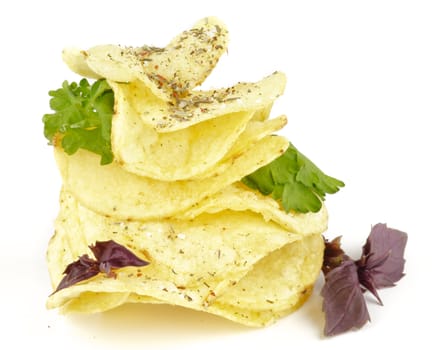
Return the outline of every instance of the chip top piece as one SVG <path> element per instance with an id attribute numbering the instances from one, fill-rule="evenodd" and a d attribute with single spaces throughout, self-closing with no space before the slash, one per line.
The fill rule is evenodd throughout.
<path id="1" fill-rule="evenodd" d="M 224 24 L 218 19 L 214 17 L 208 17 L 199 21 L 190 29 L 184 31 L 176 37 L 164 48 L 145 45 L 141 47 L 124 47 L 117 45 L 99 45 L 86 50 L 82 50 L 75 48 L 66 48 L 63 52 L 63 58 L 70 69 L 83 76 L 96 79 L 103 78 L 118 82 L 131 82 L 137 80 L 143 81 L 157 97 L 167 102 L 172 102 L 188 93 L 192 89 L 202 83 L 214 68 L 222 54 L 227 51 L 228 39 L 228 32 Z"/>

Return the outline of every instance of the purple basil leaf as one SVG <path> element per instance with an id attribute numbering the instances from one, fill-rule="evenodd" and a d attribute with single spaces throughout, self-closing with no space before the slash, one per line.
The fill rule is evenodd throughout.
<path id="1" fill-rule="evenodd" d="M 328 273 L 333 269 L 339 266 L 344 262 L 350 259 L 341 248 L 341 236 L 338 236 L 331 241 L 325 240 L 324 258 L 322 268 L 324 275 Z"/>
<path id="2" fill-rule="evenodd" d="M 111 240 L 107 241 L 98 241 L 93 245 L 88 246 L 92 251 L 96 259 L 89 258 L 86 254 L 82 255 L 77 261 L 69 264 L 63 272 L 65 275 L 54 292 L 53 294 L 60 290 L 71 286 L 79 282 L 95 276 L 100 272 L 106 273 L 108 277 L 116 277 L 116 274 L 111 270 L 114 268 L 119 268 L 127 266 L 144 266 L 150 263 L 140 259 L 125 247 Z"/>
<path id="3" fill-rule="evenodd" d="M 324 333 L 327 337 L 339 334 L 355 328 L 361 328 L 366 322 L 370 320 L 369 315 L 360 285 L 357 273 L 357 267 L 354 261 L 348 260 L 325 275 L 326 280 L 321 292 L 323 299 L 323 309 L 326 319 Z"/>
<path id="4" fill-rule="evenodd" d="M 359 282 L 366 290 L 370 291 L 377 300 L 380 305 L 384 305 L 378 293 L 374 280 L 371 275 L 369 270 L 365 269 L 361 267 L 358 267 L 358 274 Z"/>
<path id="5" fill-rule="evenodd" d="M 57 287 L 53 294 L 60 290 L 71 286 L 77 283 L 90 278 L 96 275 L 100 272 L 98 262 L 90 258 L 85 254 L 80 256 L 78 260 L 69 264 L 63 272 L 65 275 Z"/>
<path id="6" fill-rule="evenodd" d="M 112 268 L 119 268 L 127 266 L 144 266 L 149 264 L 149 263 L 139 258 L 129 250 L 125 247 L 111 240 L 108 241 L 98 241 L 93 245 L 89 246 L 100 265 L 101 271 L 105 272 L 109 274 Z"/>
<path id="7" fill-rule="evenodd" d="M 359 266 L 359 274 L 366 275 L 365 270 L 373 282 L 374 288 L 379 289 L 385 287 L 391 287 L 404 276 L 403 272 L 405 263 L 404 252 L 408 237 L 406 233 L 398 230 L 389 228 L 384 224 L 376 224 L 372 229 L 367 241 L 363 247 L 362 257 L 357 263 Z"/>

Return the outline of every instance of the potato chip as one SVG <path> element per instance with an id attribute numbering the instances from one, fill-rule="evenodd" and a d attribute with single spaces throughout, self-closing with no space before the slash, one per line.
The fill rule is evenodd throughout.
<path id="1" fill-rule="evenodd" d="M 144 124 L 134 105 L 140 101 L 149 101 L 156 105 L 150 99 L 150 90 L 144 88 L 141 83 L 135 82 L 118 87 L 116 83 L 110 83 L 115 92 L 116 113 L 113 118 L 112 129 L 112 147 L 115 158 L 124 169 L 135 174 L 165 181 L 188 179 L 209 169 L 222 159 L 246 128 L 249 121 L 253 115 L 253 111 L 235 112 L 205 121 L 190 127 L 167 133 L 159 133 L 151 126 Z"/>
<path id="2" fill-rule="evenodd" d="M 190 177 L 193 179 L 202 179 L 219 175 L 227 169 L 232 164 L 229 160 L 243 153 L 247 149 L 253 146 L 257 142 L 263 138 L 282 128 L 287 123 L 287 119 L 284 115 L 276 118 L 262 121 L 253 120 L 254 116 L 248 123 L 246 128 L 230 149 L 220 161 L 211 168 L 206 171 Z"/>
<path id="3" fill-rule="evenodd" d="M 61 190 L 61 210 L 56 223 L 56 232 L 49 245 L 47 258 L 51 277 L 54 286 L 61 280 L 64 266 L 89 252 L 87 246 L 95 241 L 112 239 L 126 246 L 143 259 L 150 260 L 150 264 L 142 267 L 126 267 L 116 271 L 116 278 L 109 278 L 102 274 L 51 295 L 46 306 L 51 308 L 61 307 L 67 312 L 93 312 L 104 311 L 130 301 L 159 302 L 177 305 L 217 314 L 247 325 L 258 326 L 273 322 L 279 316 L 292 311 L 308 296 L 321 265 L 323 240 L 320 234 L 291 233 L 272 222 L 266 222 L 261 215 L 248 211 L 234 211 L 228 210 L 214 214 L 202 214 L 191 220 L 170 219 L 139 221 L 127 221 L 100 215 L 84 207 L 69 193 Z M 316 232 L 315 228 L 307 227 L 306 232 Z"/>
<path id="4" fill-rule="evenodd" d="M 292 212 L 286 213 L 281 207 L 279 203 L 269 196 L 265 196 L 248 188 L 241 183 L 235 183 L 204 199 L 197 204 L 180 213 L 175 214 L 177 218 L 188 220 L 205 213 L 217 213 L 228 209 L 235 211 L 251 211 L 260 214 L 266 222 L 272 221 L 283 227 L 288 231 L 307 235 L 326 231 L 327 227 L 328 214 L 324 204 L 318 213 L 302 213 Z M 311 228 L 314 231 L 306 231 Z"/>
<path id="5" fill-rule="evenodd" d="M 256 143 L 244 152 L 227 161 L 233 164 L 219 175 L 211 178 L 196 180 L 185 180 L 172 182 L 156 180 L 146 177 L 142 177 L 128 172 L 115 163 L 101 166 L 97 155 L 87 151 L 79 150 L 74 154 L 69 156 L 59 147 L 55 147 L 55 157 L 67 190 L 74 194 L 83 205 L 102 214 L 122 218 L 145 219 L 149 218 L 170 216 L 187 208 L 227 186 L 275 159 L 287 149 L 289 142 L 285 138 L 277 136 L 268 136 Z"/>
<path id="6" fill-rule="evenodd" d="M 144 70 L 147 74 L 158 74 L 171 83 L 171 88 L 177 93 L 179 97 L 183 95 L 182 91 L 186 90 L 190 90 L 199 85 L 206 79 L 216 65 L 222 54 L 226 52 L 228 44 L 228 32 L 224 23 L 215 17 L 207 17 L 196 22 L 191 29 L 184 31 L 177 36 L 164 48 L 159 48 L 147 46 L 139 47 L 133 50 L 135 54 L 143 64 Z"/>
<path id="7" fill-rule="evenodd" d="M 286 81 L 285 75 L 279 71 L 274 73 L 255 83 L 241 82 L 231 87 L 205 91 L 193 90 L 187 96 L 178 99 L 172 104 L 165 102 L 161 102 L 154 105 L 152 102 L 153 98 L 149 100 L 139 100 L 137 111 L 145 123 L 152 126 L 159 132 L 168 132 L 188 127 L 207 120 L 231 113 L 243 111 L 265 111 L 284 92 Z M 266 114 L 262 114 L 264 118 Z"/>
<path id="8" fill-rule="evenodd" d="M 214 17 L 208 17 L 199 21 L 190 29 L 183 32 L 176 37 L 164 48 L 160 48 L 152 46 L 132 47 L 123 47 L 116 45 L 101 45 L 93 47 L 88 50 L 82 50 L 74 48 L 68 48 L 63 51 L 63 59 L 70 69 L 83 76 L 97 79 L 101 77 L 118 82 L 130 82 L 139 80 L 149 87 L 153 94 L 164 101 L 169 101 L 182 96 L 187 91 L 201 84 L 210 73 L 223 53 L 227 50 L 228 38 L 228 32 L 224 24 L 218 19 Z"/>
<path id="9" fill-rule="evenodd" d="M 110 83 L 115 90 L 116 108 L 112 126 L 112 145 L 113 153 L 116 159 L 124 169 L 135 174 L 165 181 L 188 179 L 193 177 L 202 178 L 217 175 L 223 171 L 225 165 L 232 164 L 226 160 L 232 158 L 255 142 L 281 128 L 287 123 L 284 116 L 270 120 L 249 122 L 253 115 L 253 111 L 235 112 L 201 122 L 190 127 L 167 133 L 157 133 L 154 128 L 143 123 L 133 106 L 140 101 L 150 101 L 155 105 L 156 101 L 150 100 L 150 90 L 144 88 L 141 83 L 126 84 L 118 87 L 116 83 Z M 213 169 L 219 161 L 219 169 Z"/>
<path id="10" fill-rule="evenodd" d="M 75 47 L 66 47 L 62 52 L 62 58 L 66 65 L 74 72 L 82 76 L 87 78 L 98 79 L 102 78 L 102 76 L 91 69 L 88 65 L 86 61 L 88 56 L 88 52 L 84 50 L 79 49 Z"/>
<path id="11" fill-rule="evenodd" d="M 272 323 L 276 320 L 294 311 L 305 302 L 312 292 L 313 286 L 321 268 L 323 247 L 324 243 L 321 234 L 314 234 L 305 237 L 301 240 L 290 243 L 272 252 L 256 263 L 251 271 L 244 276 L 237 284 L 227 289 L 223 295 L 216 299 L 214 303 L 209 307 L 211 313 L 215 313 L 238 322 L 253 326 L 264 326 Z"/>

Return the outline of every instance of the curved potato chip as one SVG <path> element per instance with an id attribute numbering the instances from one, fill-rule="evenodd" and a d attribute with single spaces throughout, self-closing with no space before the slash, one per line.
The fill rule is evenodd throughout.
<path id="1" fill-rule="evenodd" d="M 283 128 L 287 123 L 287 117 L 283 115 L 275 118 L 262 121 L 253 120 L 254 117 L 250 120 L 245 129 L 233 146 L 225 156 L 224 160 L 232 157 L 236 154 L 243 152 L 248 148 L 254 143 L 271 134 Z M 257 111 L 262 113 L 263 109 Z"/>
<path id="2" fill-rule="evenodd" d="M 247 325 L 260 326 L 273 322 L 280 316 L 292 311 L 307 297 L 319 272 L 322 261 L 323 242 L 320 234 L 291 233 L 272 222 L 266 222 L 261 216 L 254 213 L 226 211 L 218 214 L 203 214 L 191 220 L 170 219 L 147 221 L 123 221 L 100 215 L 84 207 L 69 193 L 61 190 L 61 209 L 56 222 L 56 232 L 49 244 L 47 256 L 51 279 L 54 287 L 60 280 L 66 265 L 81 255 L 88 253 L 88 245 L 95 241 L 112 239 L 124 245 L 143 258 L 150 261 L 149 265 L 142 267 L 126 267 L 116 271 L 116 278 L 109 278 L 102 274 L 52 294 L 46 303 L 49 308 L 60 307 L 67 312 L 95 312 L 104 311 L 129 301 L 162 302 L 217 314 Z M 309 226 L 308 232 L 316 231 Z"/>
<path id="3" fill-rule="evenodd" d="M 281 116 L 270 120 L 262 121 L 252 120 L 253 118 L 249 121 L 246 128 L 236 141 L 231 148 L 219 162 L 208 170 L 191 177 L 193 179 L 200 179 L 217 176 L 226 170 L 232 164 L 228 160 L 235 157 L 239 154 L 243 153 L 246 149 L 251 147 L 254 143 L 280 129 L 288 122 L 285 116 Z"/>
<path id="4" fill-rule="evenodd" d="M 170 102 L 173 98 L 172 91 L 167 90 L 167 86 L 163 82 L 157 75 L 149 75 L 145 72 L 141 61 L 135 55 L 130 53 L 129 50 L 115 45 L 100 45 L 88 49 L 86 60 L 87 64 L 92 71 L 109 81 L 122 82 L 132 82 L 138 80 L 142 81 L 147 88 L 151 91 L 152 95 L 162 102 Z"/>
<path id="5" fill-rule="evenodd" d="M 87 151 L 79 150 L 73 155 L 68 155 L 59 147 L 55 147 L 55 157 L 65 185 L 68 190 L 75 195 L 82 204 L 89 208 L 105 215 L 123 218 L 145 219 L 149 218 L 170 216 L 178 212 L 182 211 L 200 201 L 204 198 L 239 180 L 246 175 L 267 164 L 285 152 L 289 144 L 287 139 L 277 136 L 268 136 L 258 142 L 241 155 L 229 160 L 233 165 L 216 177 L 198 180 L 185 180 L 172 182 L 162 181 L 140 176 L 127 172 L 116 163 L 101 166 L 97 155 Z"/>
<path id="6" fill-rule="evenodd" d="M 146 77 L 141 63 L 135 55 L 131 55 L 126 48 L 116 45 L 109 44 L 107 45 L 98 45 L 92 47 L 87 51 L 86 62 L 90 69 L 105 79 L 118 82 L 130 82 L 140 78 L 151 87 L 150 88 L 154 90 L 154 94 L 157 94 L 157 84 Z M 163 92 L 159 97 L 168 99 Z"/>
<path id="7" fill-rule="evenodd" d="M 280 72 L 275 72 L 258 82 L 252 83 L 241 82 L 231 87 L 205 91 L 191 91 L 189 95 L 178 99 L 172 104 L 166 103 L 163 107 L 158 104 L 154 106 L 150 100 L 149 102 L 139 100 L 135 105 L 138 113 L 146 124 L 153 127 L 159 132 L 167 132 L 182 129 L 204 121 L 210 119 L 234 112 L 264 110 L 270 107 L 273 102 L 284 92 L 286 81 L 285 75 Z M 260 115 L 256 118 L 262 118 L 266 115 Z"/>
<path id="8" fill-rule="evenodd" d="M 191 29 L 184 31 L 176 37 L 165 48 L 160 48 L 146 45 L 141 47 L 123 47 L 116 45 L 101 45 L 93 47 L 86 51 L 73 48 L 68 48 L 63 51 L 63 59 L 70 69 L 83 76 L 97 79 L 101 77 L 117 82 L 128 82 L 139 80 L 149 87 L 153 94 L 164 101 L 174 100 L 188 93 L 189 90 L 201 84 L 214 68 L 222 54 L 226 51 L 228 43 L 228 32 L 224 24 L 218 19 L 214 17 L 207 17 L 195 23 Z"/>
<path id="9" fill-rule="evenodd" d="M 206 198 L 194 206 L 176 215 L 180 219 L 189 220 L 204 213 L 217 213 L 228 209 L 235 211 L 251 211 L 262 215 L 266 222 L 272 221 L 283 227 L 288 231 L 307 235 L 326 231 L 327 227 L 328 215 L 325 205 L 318 213 L 302 213 L 292 212 L 286 213 L 280 206 L 278 202 L 269 196 L 265 196 L 258 192 L 250 189 L 241 183 L 235 183 L 225 188 L 213 195 Z M 306 231 L 311 228 L 314 231 Z"/>
<path id="10" fill-rule="evenodd" d="M 270 324 L 276 319 L 296 310 L 310 295 L 314 284 L 320 272 L 324 248 L 322 236 L 318 234 L 312 234 L 300 240 L 289 243 L 267 255 L 256 263 L 253 269 L 234 285 L 228 289 L 210 305 L 210 309 L 218 309 L 220 315 L 229 318 L 233 317 L 236 310 L 244 312 L 251 311 L 263 313 L 262 325 Z M 242 316 L 238 314 L 235 322 Z M 233 310 L 228 313 L 228 309 Z M 254 323 L 250 325 L 260 325 Z M 257 318 L 256 323 L 260 322 Z"/>
<path id="11" fill-rule="evenodd" d="M 273 104 L 273 102 L 261 109 L 256 111 L 252 119 L 254 121 L 265 121 L 269 117 Z"/>
<path id="12" fill-rule="evenodd" d="M 147 74 L 158 74 L 166 80 L 170 82 L 170 87 L 177 93 L 178 97 L 182 96 L 184 90 L 190 90 L 199 85 L 206 79 L 213 69 L 224 52 L 226 52 L 228 44 L 228 31 L 224 23 L 215 17 L 206 17 L 195 23 L 191 29 L 184 31 L 173 39 L 166 47 L 161 48 L 146 46 L 133 49 L 133 52 L 143 64 L 144 70 Z"/>
<path id="13" fill-rule="evenodd" d="M 88 54 L 85 50 L 83 50 L 73 47 L 68 47 L 63 49 L 62 54 L 62 58 L 66 65 L 74 72 L 82 76 L 87 78 L 98 79 L 102 78 L 102 76 L 91 69 L 88 65 L 86 61 Z"/>
<path id="14" fill-rule="evenodd" d="M 238 112 L 232 113 L 208 120 L 190 127 L 167 133 L 157 133 L 154 128 L 143 123 L 137 112 L 134 110 L 132 101 L 150 101 L 150 91 L 141 86 L 143 84 L 135 82 L 136 83 L 122 84 L 110 83 L 115 92 L 115 112 L 112 123 L 112 149 L 116 160 L 126 170 L 141 176 L 145 176 L 164 181 L 170 181 L 188 179 L 209 169 L 219 162 L 238 139 L 252 116 L 254 112 Z"/>

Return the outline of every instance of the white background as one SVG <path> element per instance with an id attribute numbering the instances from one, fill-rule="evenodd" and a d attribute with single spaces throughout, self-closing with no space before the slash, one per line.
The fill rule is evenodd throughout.
<path id="1" fill-rule="evenodd" d="M 140 349 L 289 348 L 320 349 L 324 348 L 375 349 L 396 346 L 422 345 L 437 349 L 444 342 L 446 301 L 444 247 L 446 243 L 446 129 L 444 121 L 447 115 L 447 10 L 444 1 L 234 1 L 79 1 L 3 1 L 0 6 L 0 56 L 1 166 L 0 299 L 1 341 L 12 349 L 41 345 L 48 349 Z M 249 329 L 213 316 L 167 306 L 133 305 L 98 315 L 84 316 L 63 316 L 45 309 L 45 299 L 51 291 L 45 263 L 45 253 L 58 207 L 59 176 L 42 131 L 41 116 L 49 111 L 47 90 L 58 88 L 64 79 L 79 80 L 63 63 L 59 54 L 65 46 L 77 45 L 84 49 L 97 44 L 150 45 L 163 46 L 175 35 L 206 15 L 217 15 L 227 24 L 231 37 L 228 53 L 219 63 L 206 85 L 215 87 L 259 79 L 276 70 L 286 72 L 288 79 L 286 93 L 276 104 L 273 113 L 289 115 L 289 123 L 282 133 L 327 173 L 345 181 L 347 187 L 327 200 L 330 217 L 328 237 L 343 235 L 344 248 L 356 258 L 371 226 L 379 221 L 408 233 L 406 274 L 397 287 L 379 291 L 385 306 L 380 307 L 368 296 L 368 305 L 372 322 L 359 331 L 328 339 L 322 338 L 323 318 L 320 295 L 321 277 L 312 297 L 301 310 L 265 329 Z"/>

